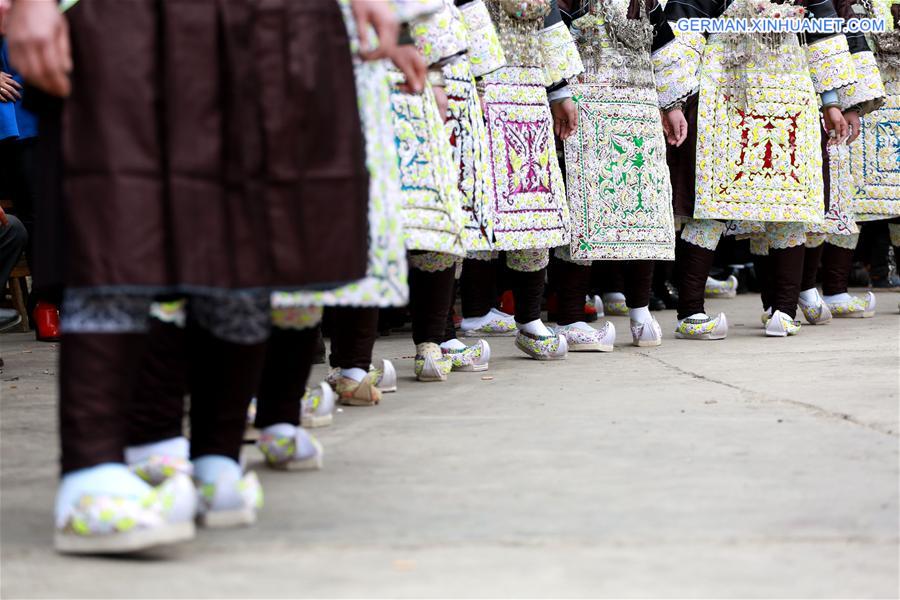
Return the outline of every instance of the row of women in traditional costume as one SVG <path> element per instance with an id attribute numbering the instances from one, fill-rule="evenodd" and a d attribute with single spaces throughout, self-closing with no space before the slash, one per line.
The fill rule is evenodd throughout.
<path id="1" fill-rule="evenodd" d="M 63 475 L 56 507 L 57 548 L 69 552 L 129 551 L 191 538 L 195 516 L 208 527 L 253 523 L 263 498 L 256 474 L 243 472 L 239 456 L 249 410 L 267 466 L 278 469 L 320 468 L 324 449 L 302 426 L 329 425 L 334 404 L 372 406 L 397 385 L 393 364 L 372 359 L 379 309 L 410 304 L 417 380 L 444 381 L 452 371 L 487 370 L 491 346 L 482 338 L 468 345 L 457 339 L 450 312 L 459 278 L 466 337 L 514 334 L 516 347 L 535 360 L 562 359 L 569 350 L 611 351 L 616 332 L 610 324 L 596 330 L 582 321 L 591 260 L 622 260 L 633 344 L 661 344 L 661 328 L 648 310 L 653 261 L 675 257 L 676 218 L 684 225 L 678 337 L 712 340 L 726 336 L 726 318 L 703 313 L 703 289 L 717 240 L 725 232 L 751 237 L 770 262 L 765 332 L 775 336 L 793 333 L 806 235 L 825 222 L 819 106 L 874 107 L 878 96 L 849 86 L 870 87 L 858 74 L 844 36 L 787 38 L 749 46 L 728 38 L 675 33 L 669 23 L 680 16 L 743 16 L 756 8 L 747 0 L 719 4 L 588 0 L 568 5 L 566 21 L 553 0 L 394 0 L 398 18 L 406 24 L 397 54 L 424 60 L 430 74 L 422 92 L 413 91 L 391 61 L 358 58 L 359 37 L 349 4 L 327 0 L 275 3 L 206 1 L 193 10 L 149 1 L 124 8 L 114 0 L 77 3 L 68 13 L 77 63 L 71 93 L 57 121 L 45 114 L 45 141 L 60 140 L 62 186 L 45 200 L 61 214 L 67 236 L 58 277 L 65 288 L 60 402 Z M 335 312 L 328 382 L 306 389 L 323 308 Z M 555 328 L 540 319 L 550 253 L 559 261 L 560 310 Z M 501 252 L 511 275 L 515 314 L 498 312 L 490 292 Z M 660 108 L 671 127 L 687 116 L 687 141 L 667 149 Z M 184 392 L 190 393 L 190 443 L 183 435 Z M 563 143 L 563 164 L 558 160 L 553 127 L 570 129 Z M 834 15 L 828 1 L 808 8 L 815 18 Z M 874 111 L 864 117 L 870 135 L 880 135 Z"/>

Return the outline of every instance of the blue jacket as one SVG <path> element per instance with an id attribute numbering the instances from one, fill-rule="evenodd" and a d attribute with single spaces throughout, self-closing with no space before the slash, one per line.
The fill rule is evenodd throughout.
<path id="1" fill-rule="evenodd" d="M 21 100 L 15 103 L 7 102 L 0 102 L 0 140 L 10 139 L 8 138 L 23 139 L 37 136 L 37 120 L 36 116 L 23 108 Z M 12 69 L 9 63 L 5 39 L 0 38 L 0 71 L 10 74 L 21 84 L 23 79 Z"/>

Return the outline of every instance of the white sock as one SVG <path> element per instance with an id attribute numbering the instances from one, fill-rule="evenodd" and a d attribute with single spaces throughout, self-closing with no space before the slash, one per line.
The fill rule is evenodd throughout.
<path id="1" fill-rule="evenodd" d="M 627 300 L 624 294 L 619 292 L 603 293 L 602 296 L 602 300 L 604 303 L 619 302 L 623 302 Z"/>
<path id="2" fill-rule="evenodd" d="M 189 442 L 185 437 L 181 436 L 138 446 L 130 446 L 125 449 L 126 464 L 132 465 L 146 461 L 152 456 L 164 456 L 184 459 L 188 459 L 189 455 Z"/>
<path id="3" fill-rule="evenodd" d="M 568 327 L 576 328 L 581 330 L 588 331 L 592 331 L 594 328 L 587 323 L 582 321 L 569 324 Z"/>
<path id="4" fill-rule="evenodd" d="M 152 489 L 150 485 L 146 483 L 131 472 L 123 463 L 105 463 L 68 473 L 62 477 L 56 498 L 55 511 L 57 526 L 64 526 L 68 511 L 77 502 L 81 496 L 86 494 L 103 495 L 112 495 L 134 499 L 139 499 Z"/>
<path id="5" fill-rule="evenodd" d="M 816 288 L 812 288 L 810 289 L 801 291 L 799 296 L 801 301 L 806 304 L 810 305 L 818 303 L 818 293 Z"/>
<path id="6" fill-rule="evenodd" d="M 366 375 L 368 375 L 366 371 L 360 368 L 351 368 L 349 369 L 341 369 L 341 376 L 347 378 L 351 379 L 357 382 L 361 382 Z"/>
<path id="7" fill-rule="evenodd" d="M 544 337 L 553 335 L 551 331 L 546 327 L 539 318 L 528 323 L 522 324 L 517 322 L 516 324 L 519 329 L 530 334 L 538 336 L 544 336 Z"/>
<path id="8" fill-rule="evenodd" d="M 466 348 L 466 345 L 459 340 L 454 338 L 440 344 L 441 348 L 449 350 L 462 350 Z"/>
<path id="9" fill-rule="evenodd" d="M 207 455 L 194 460 L 194 477 L 203 484 L 216 484 L 223 474 L 230 474 L 238 482 L 242 476 L 242 469 L 239 463 L 231 458 L 219 455 Z M 274 427 L 279 427 L 282 425 L 275 425 Z M 291 425 L 285 425 L 288 427 L 294 427 Z M 266 428 L 266 432 L 271 428 Z"/>
<path id="10" fill-rule="evenodd" d="M 492 310 L 480 317 L 472 317 L 464 318 L 461 322 L 461 329 L 466 330 L 477 329 L 488 323 L 495 309 L 490 309 Z"/>
<path id="11" fill-rule="evenodd" d="M 631 320 L 637 323 L 648 323 L 652 321 L 652 316 L 649 309 L 649 305 L 644 307 L 636 308 L 629 309 L 629 315 Z"/>
<path id="12" fill-rule="evenodd" d="M 513 315 L 508 314 L 496 308 L 492 308 L 489 314 L 492 313 L 507 319 L 512 318 L 513 318 Z"/>
<path id="13" fill-rule="evenodd" d="M 848 293 L 844 293 L 827 296 L 823 296 L 824 301 L 828 303 L 847 303 L 852 300 L 852 296 Z"/>
<path id="14" fill-rule="evenodd" d="M 709 320 L 710 318 L 707 314 L 703 313 L 696 313 L 688 317 L 689 319 L 702 320 Z"/>

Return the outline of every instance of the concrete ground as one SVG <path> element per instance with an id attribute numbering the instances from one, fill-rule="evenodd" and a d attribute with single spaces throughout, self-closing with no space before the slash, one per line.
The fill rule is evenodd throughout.
<path id="1" fill-rule="evenodd" d="M 489 375 L 456 373 L 446 385 L 412 382 L 411 344 L 405 334 L 380 339 L 376 355 L 396 359 L 402 388 L 374 409 L 343 409 L 333 427 L 315 432 L 326 446 L 326 470 L 315 473 L 274 473 L 261 468 L 256 450 L 249 447 L 245 456 L 261 473 L 267 503 L 255 528 L 201 533 L 193 543 L 136 559 L 65 558 L 51 551 L 51 519 L 57 452 L 55 413 L 56 348 L 17 334 L 0 337 L 6 367 L 1 376 L 2 597 L 400 597 L 443 596 L 586 597 L 897 597 L 898 591 L 898 362 L 900 355 L 899 293 L 879 293 L 879 313 L 874 319 L 837 321 L 827 326 L 805 326 L 797 338 L 765 339 L 761 333 L 757 298 L 711 301 L 710 310 L 727 310 L 733 327 L 726 342 L 672 340 L 673 312 L 657 313 L 667 337 L 661 349 L 631 348 L 627 318 L 613 318 L 621 340 L 612 354 L 577 354 L 560 363 L 538 363 L 519 356 L 508 339 L 493 339 L 494 358 Z"/>

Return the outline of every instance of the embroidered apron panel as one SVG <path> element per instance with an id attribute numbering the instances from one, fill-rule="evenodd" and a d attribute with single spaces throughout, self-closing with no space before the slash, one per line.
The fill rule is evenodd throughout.
<path id="1" fill-rule="evenodd" d="M 727 71 L 721 64 L 724 45 L 712 42 L 706 46 L 702 69 L 698 118 L 697 166 L 695 218 L 704 218 L 763 221 L 820 222 L 824 211 L 820 139 L 817 100 L 803 55 L 796 43 L 782 46 L 782 51 L 768 60 L 768 64 L 747 63 L 741 71 Z"/>
<path id="2" fill-rule="evenodd" d="M 852 209 L 855 213 L 888 217 L 900 215 L 900 72 L 891 81 L 885 80 L 886 96 L 883 107 L 861 118 L 862 124 L 860 137 L 850 147 L 852 170 L 855 180 L 855 194 L 852 200 Z"/>
<path id="3" fill-rule="evenodd" d="M 484 77 L 486 114 L 494 188 L 493 221 L 496 250 L 508 250 L 557 247 L 569 242 L 568 222 L 569 218 L 564 186 L 555 148 L 552 121 L 541 68 L 506 67 Z"/>
<path id="4" fill-rule="evenodd" d="M 565 143 L 567 187 L 572 225 L 571 257 L 576 260 L 621 259 L 646 259 L 673 260 L 675 243 L 670 182 L 656 91 L 653 87 L 624 89 L 590 82 L 591 76 L 582 76 L 583 82 L 570 84 L 579 114 L 579 129 Z"/>

